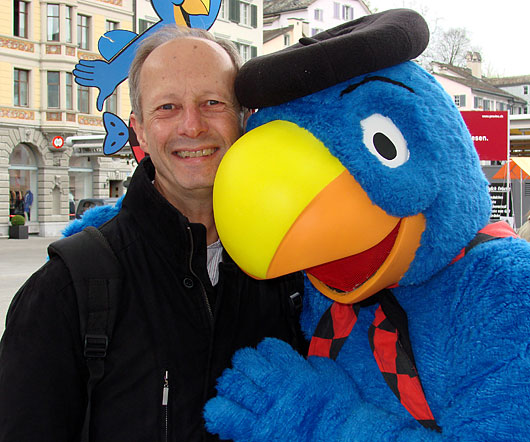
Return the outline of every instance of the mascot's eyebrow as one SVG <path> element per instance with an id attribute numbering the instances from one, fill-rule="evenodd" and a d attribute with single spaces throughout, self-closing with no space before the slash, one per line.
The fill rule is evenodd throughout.
<path id="1" fill-rule="evenodd" d="M 361 82 L 351 85 L 346 88 L 341 92 L 340 97 L 355 90 L 358 87 L 372 81 L 381 81 L 399 86 L 404 88 L 413 93 L 416 93 L 413 89 L 406 85 L 402 83 L 385 77 L 377 76 L 368 77 L 364 78 Z"/>

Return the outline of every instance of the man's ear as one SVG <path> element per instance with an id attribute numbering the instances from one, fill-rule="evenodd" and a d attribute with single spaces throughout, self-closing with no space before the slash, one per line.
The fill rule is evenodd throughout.
<path id="1" fill-rule="evenodd" d="M 140 147 L 146 154 L 150 153 L 148 151 L 148 147 L 146 142 L 143 127 L 143 125 L 139 122 L 134 113 L 131 113 L 129 119 L 130 117 L 130 123 L 136 135 Z"/>
<path id="2" fill-rule="evenodd" d="M 252 109 L 251 109 L 244 108 L 243 118 L 243 122 L 242 127 L 243 125 L 243 133 L 247 132 L 246 131 L 246 126 L 248 118 L 256 111 Z"/>

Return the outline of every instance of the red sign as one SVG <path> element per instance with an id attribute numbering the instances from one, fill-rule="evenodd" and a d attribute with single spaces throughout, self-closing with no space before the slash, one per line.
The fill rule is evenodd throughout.
<path id="1" fill-rule="evenodd" d="M 57 136 L 52 139 L 52 144 L 54 148 L 59 149 L 63 147 L 64 145 L 64 140 L 61 136 Z"/>
<path id="2" fill-rule="evenodd" d="M 476 149 L 481 160 L 498 161 L 507 159 L 509 144 L 509 120 L 507 111 L 461 111 L 462 116 L 472 137 Z"/>

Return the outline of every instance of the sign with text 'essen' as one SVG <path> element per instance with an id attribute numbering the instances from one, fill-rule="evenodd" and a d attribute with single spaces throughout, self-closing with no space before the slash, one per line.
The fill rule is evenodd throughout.
<path id="1" fill-rule="evenodd" d="M 471 135 L 480 160 L 498 161 L 507 160 L 509 144 L 509 120 L 507 111 L 461 111 L 462 116 Z"/>

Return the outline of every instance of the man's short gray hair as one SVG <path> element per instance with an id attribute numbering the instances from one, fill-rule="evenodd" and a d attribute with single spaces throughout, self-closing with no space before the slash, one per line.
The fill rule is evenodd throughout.
<path id="1" fill-rule="evenodd" d="M 187 38 L 200 38 L 214 42 L 220 45 L 226 52 L 232 61 L 237 72 L 242 64 L 242 60 L 234 44 L 228 40 L 216 37 L 207 31 L 199 28 L 193 28 L 181 27 L 177 25 L 168 25 L 156 31 L 142 42 L 138 48 L 129 70 L 129 92 L 132 111 L 141 124 L 143 120 L 141 105 L 140 76 L 141 69 L 148 56 L 157 48 L 163 44 L 176 39 Z"/>

